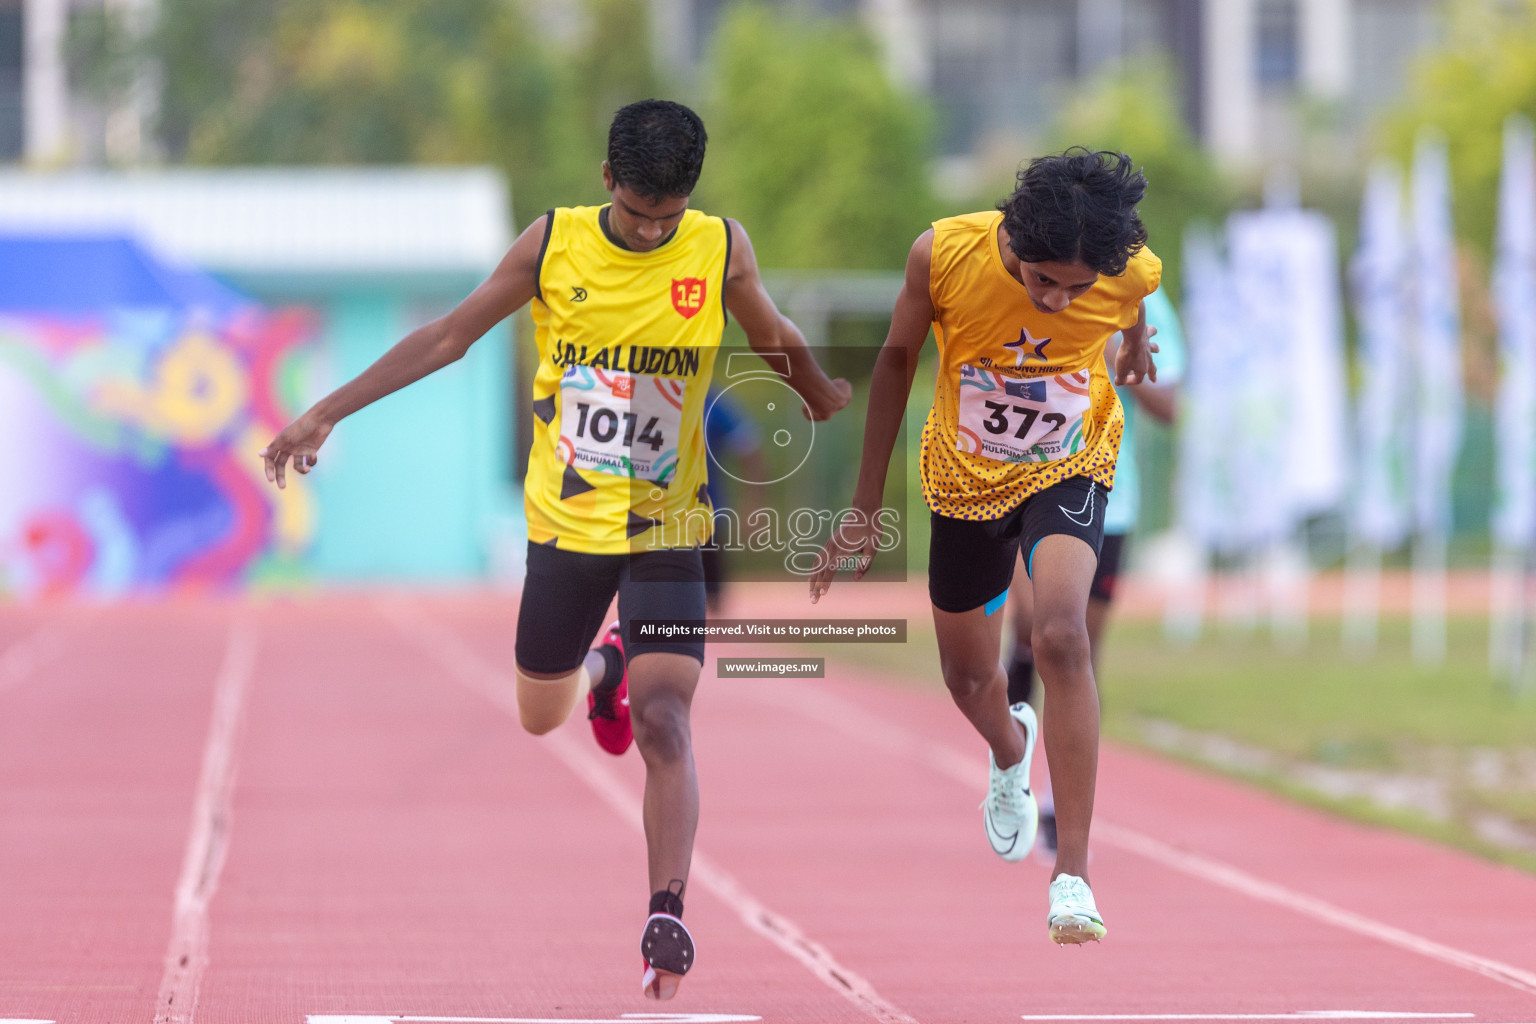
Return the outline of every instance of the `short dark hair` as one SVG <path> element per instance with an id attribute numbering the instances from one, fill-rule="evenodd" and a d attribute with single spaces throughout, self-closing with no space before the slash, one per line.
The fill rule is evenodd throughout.
<path id="1" fill-rule="evenodd" d="M 1080 262 L 1101 275 L 1117 276 L 1123 273 L 1130 257 L 1146 245 L 1147 233 L 1136 208 L 1146 192 L 1147 180 L 1126 154 L 1112 151 L 1092 152 L 1083 147 L 1073 147 L 1059 155 L 1033 158 L 1018 174 L 1016 191 L 999 206 L 1013 253 L 1024 262 Z"/>
<path id="2" fill-rule="evenodd" d="M 607 162 L 615 183 L 629 188 L 644 198 L 652 200 L 688 196 L 693 192 L 702 168 L 707 140 L 703 122 L 695 112 L 683 105 L 670 101 L 647 99 L 623 107 L 614 115 L 608 136 Z"/>

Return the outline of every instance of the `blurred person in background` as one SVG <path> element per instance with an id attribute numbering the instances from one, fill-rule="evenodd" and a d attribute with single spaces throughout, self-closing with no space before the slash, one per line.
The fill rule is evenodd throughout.
<path id="1" fill-rule="evenodd" d="M 700 549 L 703 564 L 708 612 L 713 617 L 721 612 L 731 556 L 720 544 L 719 521 L 723 513 L 734 516 L 738 527 L 728 532 L 727 544 L 741 537 L 750 512 L 763 506 L 761 488 L 767 477 L 767 466 L 763 456 L 758 428 L 727 391 L 711 388 L 706 404 L 705 431 L 709 462 L 706 485 L 712 511 L 712 537 Z M 731 499 L 748 497 L 745 508 Z M 738 484 L 746 493 L 737 492 Z"/>
<path id="2" fill-rule="evenodd" d="M 1146 318 L 1158 337 L 1157 381 L 1145 380 L 1135 385 L 1120 385 L 1125 421 L 1115 473 L 1115 485 L 1104 512 L 1104 539 L 1088 596 L 1086 623 L 1094 674 L 1097 679 L 1102 639 L 1122 566 L 1126 539 L 1136 530 L 1140 503 L 1140 473 L 1134 425 L 1142 412 L 1163 424 L 1173 424 L 1178 411 L 1178 384 L 1183 375 L 1186 359 L 1181 324 L 1170 300 L 1161 289 L 1145 297 Z M 1009 705 L 1032 702 L 1035 674 L 1032 642 L 1033 598 L 1022 558 L 1016 567 L 1009 600 L 1014 638 L 1013 652 L 1007 669 Z M 1054 860 L 1056 852 L 1056 825 L 1052 797 L 1048 791 L 1040 796 L 1040 822 L 1036 848 L 1045 858 Z M 1106 345 L 1106 360 L 1112 365 L 1119 342 L 1118 335 Z"/>
<path id="3" fill-rule="evenodd" d="M 1019 174 L 1016 190 L 998 209 L 937 221 L 911 246 L 904 283 L 872 378 L 862 461 L 851 510 L 834 529 L 809 584 L 812 602 L 819 600 L 838 569 L 852 563 L 859 578 L 875 554 L 886 474 L 922 348 L 932 327 L 940 354 L 935 396 L 921 439 L 921 484 L 931 515 L 929 585 L 941 671 L 952 700 L 989 745 L 989 787 L 982 804 L 984 831 L 994 853 L 1010 862 L 1024 859 L 1034 844 L 1039 812 L 1029 785 L 1029 767 L 1040 726 L 1030 705 L 1007 703 L 1007 677 L 1000 656 L 1004 606 L 1021 552 L 1034 592 L 1036 658 L 1049 703 L 1045 739 L 1057 796 L 1059 849 L 1048 890 L 1048 937 L 1059 945 L 1097 941 L 1107 933 L 1087 878 L 1087 856 L 1096 781 L 1099 716 L 1084 615 L 1103 536 L 1103 503 L 1113 484 L 1124 414 L 1105 362 L 1105 344 L 1120 332 L 1114 377 L 1122 385 L 1157 377 L 1143 299 L 1160 284 L 1162 264 L 1145 246 L 1147 234 L 1137 211 L 1148 183 L 1126 154 L 1073 148 L 1060 155 L 1033 159 Z"/>
<path id="4" fill-rule="evenodd" d="M 301 415 L 261 451 L 268 479 L 283 488 L 288 462 L 302 475 L 316 467 L 318 450 L 341 419 L 455 361 L 496 324 L 531 302 L 539 361 L 533 385 L 534 438 L 524 485 L 530 543 L 516 635 L 516 693 L 521 723 L 532 734 L 550 733 L 585 696 L 596 740 L 609 754 L 622 754 L 634 740 L 647 767 L 643 808 L 651 894 L 641 942 L 644 995 L 670 999 L 696 958 L 693 940 L 681 919 L 698 815 L 698 787 L 691 745 L 690 710 L 703 659 L 702 640 L 640 640 L 628 628 L 638 619 L 704 620 L 705 586 L 699 547 L 708 534 L 703 407 L 727 313 L 736 316 L 753 351 L 770 354 L 812 419 L 824 419 L 849 403 L 849 383 L 828 378 L 814 360 L 799 330 L 775 308 L 760 279 L 751 242 L 740 224 L 688 208 L 702 166 L 708 136 L 694 111 L 669 101 L 646 100 L 619 109 L 612 121 L 601 176 L 612 201 L 600 207 L 555 208 L 526 227 L 492 275 L 449 314 L 409 334 L 364 371 Z M 620 619 L 592 649 L 616 592 Z"/>

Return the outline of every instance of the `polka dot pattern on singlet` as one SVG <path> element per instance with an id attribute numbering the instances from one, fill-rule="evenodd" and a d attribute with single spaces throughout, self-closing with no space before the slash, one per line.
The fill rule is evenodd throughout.
<path id="1" fill-rule="evenodd" d="M 929 287 L 934 312 L 933 329 L 939 356 L 933 403 L 922 433 L 920 465 L 924 500 L 932 511 L 955 520 L 988 521 L 1003 518 L 1034 494 L 1074 476 L 1085 476 L 1108 489 L 1114 485 L 1115 465 L 1124 428 L 1124 413 L 1104 360 L 1105 344 L 1114 333 L 1138 322 L 1140 302 L 1161 283 L 1161 262 L 1145 247 L 1131 255 L 1122 274 L 1100 276 L 1089 289 L 1052 314 L 1034 304 L 1022 279 L 1006 265 L 999 233 L 1002 215 L 994 210 L 938 220 L 933 227 Z M 1083 375 L 1089 375 L 1087 410 L 1073 402 L 1071 415 L 1082 417 L 1076 422 L 1061 421 L 1054 429 L 1066 431 L 1047 454 L 1071 453 L 1050 461 L 1011 462 L 985 455 L 977 433 L 960 425 L 964 389 L 985 374 L 1031 380 L 1053 377 L 1061 387 L 1080 395 Z M 994 447 L 994 453 L 1008 457 L 1012 449 Z M 1017 346 L 1030 338 L 1035 342 L 1022 350 Z"/>
<path id="2" fill-rule="evenodd" d="M 1001 519 L 1029 497 L 1072 476 L 1087 476 L 1112 491 L 1119 447 L 1123 433 L 1124 415 L 1118 404 L 1105 429 L 1082 453 L 1050 463 L 1014 464 L 961 453 L 945 443 L 942 432 L 935 427 L 934 413 L 930 414 L 920 439 L 920 466 L 923 495 L 928 508 L 950 518 L 978 521 Z"/>

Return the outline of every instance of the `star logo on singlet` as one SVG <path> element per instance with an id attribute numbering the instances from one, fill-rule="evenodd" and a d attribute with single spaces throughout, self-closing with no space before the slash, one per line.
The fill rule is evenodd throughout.
<path id="1" fill-rule="evenodd" d="M 1022 328 L 1018 341 L 1004 343 L 1004 347 L 1015 351 L 1015 367 L 1021 366 L 1030 361 L 1046 362 L 1047 358 L 1044 354 L 1044 348 L 1053 339 L 1049 337 L 1042 339 L 1037 339 L 1033 337 L 1027 328 Z M 1026 355 L 1026 350 L 1031 350 Z"/>

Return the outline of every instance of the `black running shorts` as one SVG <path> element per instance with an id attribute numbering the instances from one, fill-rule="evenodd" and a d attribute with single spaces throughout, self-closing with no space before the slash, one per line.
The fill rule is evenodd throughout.
<path id="1" fill-rule="evenodd" d="M 706 614 L 704 579 L 698 548 L 667 549 L 629 554 L 603 555 L 567 551 L 530 543 L 517 627 L 515 660 L 524 671 L 543 674 L 569 673 L 580 666 L 602 627 L 616 591 L 619 599 L 619 618 L 627 638 L 630 619 L 705 620 Z M 625 642 L 628 659 L 645 653 L 666 652 L 683 654 L 704 663 L 703 641 L 661 640 L 650 642 Z"/>
<path id="2" fill-rule="evenodd" d="M 989 615 L 1002 607 L 1012 580 L 1016 557 L 1023 551 L 1027 569 L 1036 544 L 1045 536 L 1063 534 L 1081 538 L 1098 554 L 1103 540 L 1103 513 L 1108 490 L 1086 476 L 1072 476 L 1033 495 L 1002 518 L 982 521 L 962 520 L 932 513 L 929 564 L 929 587 L 932 604 L 944 612 L 960 613 L 985 606 Z"/>
<path id="3" fill-rule="evenodd" d="M 718 597 L 722 591 L 725 577 L 724 553 L 717 544 L 712 543 L 700 548 L 706 593 L 710 597 Z"/>

